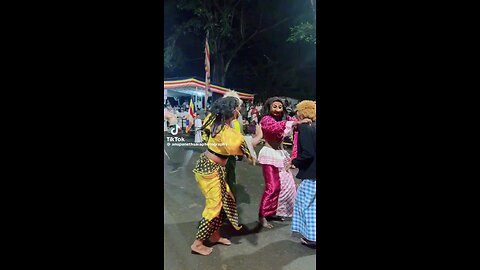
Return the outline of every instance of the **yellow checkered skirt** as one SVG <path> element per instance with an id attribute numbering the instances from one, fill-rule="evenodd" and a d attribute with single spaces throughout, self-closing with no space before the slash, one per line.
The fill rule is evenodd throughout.
<path id="1" fill-rule="evenodd" d="M 240 230 L 241 228 L 238 223 L 238 216 L 234 197 L 225 179 L 225 168 L 208 159 L 203 153 L 197 163 L 195 168 L 193 171 L 198 185 L 206 200 L 205 208 L 202 214 L 202 219 L 199 225 L 196 237 L 199 240 L 204 240 L 208 238 L 222 225 L 224 220 L 227 218 L 236 230 Z"/>

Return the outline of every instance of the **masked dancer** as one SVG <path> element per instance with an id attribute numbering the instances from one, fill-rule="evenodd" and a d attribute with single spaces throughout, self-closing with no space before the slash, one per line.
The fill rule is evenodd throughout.
<path id="1" fill-rule="evenodd" d="M 268 219 L 275 219 L 283 221 L 285 217 L 291 217 L 293 214 L 293 207 L 296 191 L 295 184 L 292 173 L 285 168 L 290 162 L 290 158 L 288 152 L 284 150 L 282 143 L 285 137 L 290 135 L 294 126 L 311 121 L 309 120 L 296 121 L 296 119 L 287 115 L 283 101 L 277 97 L 273 97 L 266 100 L 263 111 L 263 115 L 260 122 L 265 142 L 265 146 L 259 152 L 258 160 L 262 167 L 265 184 L 265 188 L 261 200 L 259 208 L 259 221 L 263 227 L 272 228 L 273 226 Z"/>
<path id="2" fill-rule="evenodd" d="M 199 187 L 206 199 L 206 203 L 198 229 L 195 240 L 191 247 L 192 252 L 203 255 L 209 255 L 214 249 L 204 245 L 204 241 L 208 240 L 212 243 L 218 243 L 226 245 L 232 244 L 228 239 L 220 236 L 219 229 L 226 218 L 237 231 L 242 228 L 238 223 L 238 217 L 235 199 L 225 179 L 226 175 L 225 166 L 229 156 L 238 156 L 243 155 L 255 165 L 255 158 L 251 154 L 249 149 L 253 149 L 253 145 L 248 145 L 248 142 L 242 134 L 230 127 L 231 123 L 235 117 L 239 103 L 237 98 L 231 97 L 227 97 L 219 99 L 213 103 L 210 114 L 202 128 L 207 137 L 207 150 L 200 157 L 193 172 Z"/>

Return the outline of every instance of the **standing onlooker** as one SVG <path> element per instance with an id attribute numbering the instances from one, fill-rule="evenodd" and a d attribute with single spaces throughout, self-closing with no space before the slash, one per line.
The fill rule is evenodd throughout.
<path id="1" fill-rule="evenodd" d="M 166 119 L 165 118 L 165 113 L 168 113 L 168 109 L 166 105 L 164 105 L 164 132 L 168 131 L 168 124 Z"/>
<path id="2" fill-rule="evenodd" d="M 247 112 L 248 114 L 247 108 L 245 103 L 243 103 L 240 110 L 240 113 L 242 117 L 242 119 L 246 119 L 247 117 Z"/>
<path id="3" fill-rule="evenodd" d="M 238 122 L 240 132 L 243 134 L 244 127 L 244 123 L 243 118 L 241 113 L 238 113 L 238 118 L 236 120 L 237 124 Z"/>
<path id="4" fill-rule="evenodd" d="M 258 122 L 259 112 L 256 107 L 253 107 L 251 110 L 251 122 L 259 123 Z"/>
<path id="5" fill-rule="evenodd" d="M 167 121 L 168 123 L 168 127 L 174 127 L 177 123 L 177 118 L 174 114 L 170 113 L 172 112 L 164 111 L 164 121 Z"/>
<path id="6" fill-rule="evenodd" d="M 297 105 L 297 116 L 299 120 L 310 119 L 313 124 L 302 124 L 298 126 L 297 157 L 291 161 L 299 170 L 296 177 L 302 180 L 297 192 L 295 200 L 292 222 L 292 230 L 294 234 L 300 234 L 302 243 L 311 246 L 316 246 L 316 156 L 316 105 L 314 101 L 304 100 Z"/>
<path id="7" fill-rule="evenodd" d="M 262 111 L 262 107 L 263 107 L 262 103 L 258 103 L 256 107 L 256 109 L 258 113 L 258 114 L 263 113 Z"/>
<path id="8" fill-rule="evenodd" d="M 202 126 L 202 120 L 200 118 L 200 114 L 198 113 L 197 112 L 194 124 L 195 128 L 195 143 L 200 143 L 202 142 L 202 138 L 201 133 L 202 133 L 200 129 Z"/>

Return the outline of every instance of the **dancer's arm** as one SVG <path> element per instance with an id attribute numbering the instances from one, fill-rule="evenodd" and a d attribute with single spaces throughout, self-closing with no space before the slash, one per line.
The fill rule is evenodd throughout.
<path id="1" fill-rule="evenodd" d="M 270 116 L 266 116 L 261 119 L 261 123 L 262 129 L 265 133 L 272 134 L 278 138 L 283 138 L 289 134 L 290 134 L 293 128 L 294 127 L 303 123 L 311 123 L 312 121 L 311 120 L 306 118 L 300 121 L 296 121 L 296 119 L 292 117 L 288 116 L 287 120 L 277 121 L 272 117 Z"/>
<path id="2" fill-rule="evenodd" d="M 289 122 L 289 126 L 290 125 L 294 122 L 293 121 L 289 121 L 284 120 L 280 121 L 276 121 L 273 117 L 269 116 L 266 116 L 262 118 L 260 122 L 262 129 L 265 133 L 272 134 L 278 138 L 282 138 L 284 133 L 287 128 L 287 122 Z"/>
<path id="3" fill-rule="evenodd" d="M 225 145 L 221 146 L 225 149 L 229 156 L 245 156 L 248 160 L 254 164 L 256 160 L 256 156 L 250 152 L 246 139 L 241 133 L 233 129 L 229 128 L 221 132 L 221 142 Z"/>
<path id="4" fill-rule="evenodd" d="M 252 140 L 252 143 L 253 147 L 256 147 L 260 141 L 263 137 L 263 133 L 262 128 L 261 126 L 257 124 L 256 126 L 256 130 L 255 135 Z"/>

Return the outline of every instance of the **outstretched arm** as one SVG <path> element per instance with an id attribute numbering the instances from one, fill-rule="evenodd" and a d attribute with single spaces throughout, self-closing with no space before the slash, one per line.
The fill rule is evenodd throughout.
<path id="1" fill-rule="evenodd" d="M 296 119 L 292 117 L 288 116 L 287 120 L 277 121 L 271 117 L 270 116 L 266 116 L 262 118 L 261 123 L 262 129 L 265 133 L 272 134 L 278 138 L 282 138 L 286 136 L 292 132 L 293 127 L 294 127 L 303 123 L 311 123 L 312 121 L 311 120 L 306 118 L 300 121 L 296 121 Z"/>

